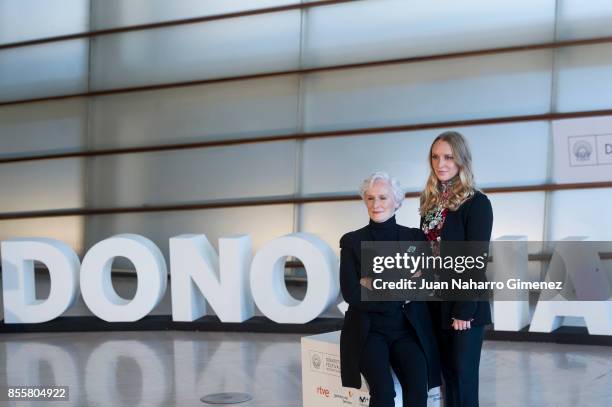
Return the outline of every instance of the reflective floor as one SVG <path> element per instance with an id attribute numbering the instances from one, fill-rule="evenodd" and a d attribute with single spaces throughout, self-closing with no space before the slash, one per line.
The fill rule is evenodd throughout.
<path id="1" fill-rule="evenodd" d="M 0 401 L 0 405 L 86 406 L 205 406 L 198 399 L 210 393 L 234 391 L 251 393 L 253 400 L 238 405 L 244 407 L 282 407 L 301 406 L 300 335 L 185 332 L 115 332 L 40 334 L 6 334 L 0 336 L 0 387 L 26 385 L 69 385 L 70 403 Z M 612 348 L 608 347 L 502 342 L 487 341 L 485 345 L 481 367 L 481 406 L 612 406 Z"/>

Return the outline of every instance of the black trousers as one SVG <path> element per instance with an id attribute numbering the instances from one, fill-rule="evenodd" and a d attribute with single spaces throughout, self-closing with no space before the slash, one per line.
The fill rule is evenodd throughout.
<path id="1" fill-rule="evenodd" d="M 360 361 L 360 370 L 367 382 L 370 390 L 370 407 L 395 407 L 395 395 L 393 379 L 390 370 L 392 366 L 402 387 L 403 407 L 426 407 L 428 395 L 427 380 L 427 364 L 425 356 L 413 329 L 401 312 L 390 320 L 374 323 L 369 333 Z"/>
<path id="2" fill-rule="evenodd" d="M 451 329 L 439 329 L 437 333 L 445 391 L 444 396 L 444 407 L 479 407 L 478 393 L 480 357 L 484 335 L 484 326 L 474 326 L 468 330 L 458 331 Z"/>

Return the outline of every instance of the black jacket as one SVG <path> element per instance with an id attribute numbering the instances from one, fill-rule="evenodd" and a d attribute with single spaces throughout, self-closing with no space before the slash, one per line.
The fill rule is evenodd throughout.
<path id="1" fill-rule="evenodd" d="M 466 201 L 455 211 L 448 211 L 441 234 L 441 241 L 477 241 L 486 242 L 490 241 L 493 221 L 493 216 L 491 204 L 487 196 L 476 190 L 474 196 Z M 446 301 L 439 303 L 430 303 L 430 309 L 435 317 L 440 319 L 439 323 L 443 329 L 451 329 L 452 318 L 463 320 L 473 319 L 470 325 L 479 326 L 492 324 L 490 305 L 488 301 Z M 421 227 L 425 220 L 421 217 Z"/>
<path id="2" fill-rule="evenodd" d="M 350 306 L 345 314 L 340 343 L 341 378 L 343 387 L 361 388 L 361 379 L 359 367 L 360 357 L 369 332 L 371 318 L 376 318 L 377 314 L 385 313 L 398 305 L 392 302 L 379 302 L 361 301 L 360 269 L 361 265 L 361 241 L 373 241 L 372 235 L 369 230 L 370 225 L 346 234 L 340 239 L 341 254 L 340 269 L 340 284 L 343 298 Z M 410 322 L 416 332 L 427 361 L 428 369 L 428 387 L 433 388 L 441 384 L 438 352 L 430 316 L 427 304 L 422 302 L 412 302 L 403 307 L 403 313 Z M 421 241 L 425 239 L 424 234 L 418 229 L 410 228 L 395 224 L 399 241 Z"/>

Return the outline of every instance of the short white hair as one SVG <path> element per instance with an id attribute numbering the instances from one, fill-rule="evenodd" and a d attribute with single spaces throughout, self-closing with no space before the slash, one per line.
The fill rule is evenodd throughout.
<path id="1" fill-rule="evenodd" d="M 376 171 L 369 176 L 361 183 L 360 190 L 360 195 L 362 199 L 365 199 L 365 194 L 368 189 L 372 187 L 375 182 L 382 181 L 386 182 L 389 186 L 394 196 L 395 200 L 398 205 L 397 209 L 400 207 L 405 197 L 405 191 L 401 186 L 397 178 L 391 176 L 387 173 L 382 171 Z"/>

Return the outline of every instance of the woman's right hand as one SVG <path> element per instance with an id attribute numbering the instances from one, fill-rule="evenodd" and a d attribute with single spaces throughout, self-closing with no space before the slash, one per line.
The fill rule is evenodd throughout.
<path id="1" fill-rule="evenodd" d="M 454 330 L 467 330 L 471 329 L 471 323 L 474 319 L 466 320 L 461 320 L 452 318 L 452 323 L 451 325 Z"/>
<path id="2" fill-rule="evenodd" d="M 369 290 L 371 290 L 373 289 L 372 284 L 372 278 L 368 277 L 364 277 L 359 280 L 359 281 L 361 285 Z"/>

